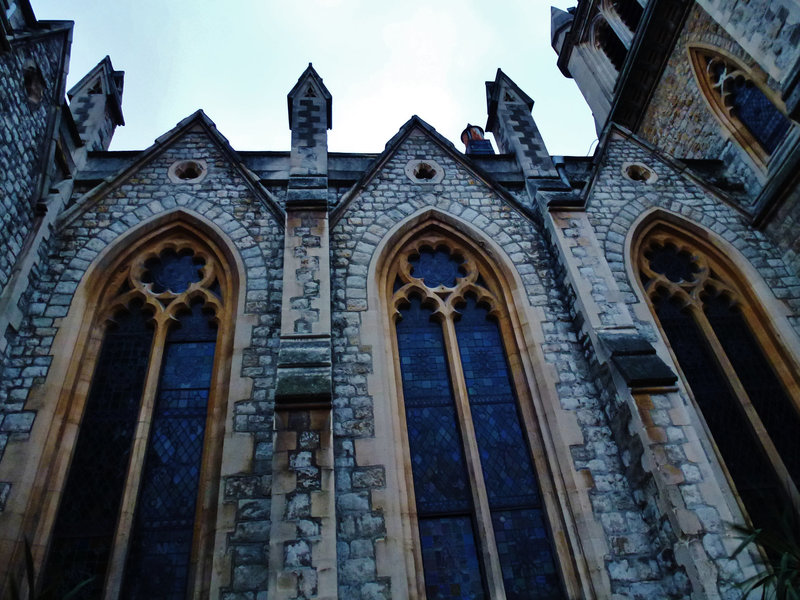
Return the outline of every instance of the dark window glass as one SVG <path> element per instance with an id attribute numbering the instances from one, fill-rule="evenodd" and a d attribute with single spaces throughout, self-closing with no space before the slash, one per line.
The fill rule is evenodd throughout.
<path id="1" fill-rule="evenodd" d="M 602 20 L 596 24 L 595 41 L 597 46 L 609 59 L 617 71 L 621 71 L 627 55 L 627 50 L 610 26 L 606 21 Z"/>
<path id="2" fill-rule="evenodd" d="M 134 432 L 136 425 L 152 341 L 153 331 L 146 325 L 147 315 L 137 309 L 117 316 L 106 333 L 95 371 L 69 474 L 56 521 L 46 576 L 48 586 L 53 585 L 59 597 L 83 581 L 94 577 L 92 584 L 84 588 L 83 597 L 100 597 L 114 536 Z"/>
<path id="3" fill-rule="evenodd" d="M 800 445 L 797 440 L 800 433 L 800 418 L 795 407 L 752 333 L 741 312 L 722 296 L 705 299 L 704 310 L 710 323 L 750 400 L 795 483 L 800 486 Z"/>
<path id="4" fill-rule="evenodd" d="M 146 270 L 142 277 L 142 282 L 151 283 L 153 292 L 160 293 L 168 290 L 177 294 L 187 290 L 190 284 L 201 280 L 202 276 L 203 260 L 193 256 L 192 252 L 187 250 L 177 254 L 172 250 L 166 250 L 157 258 L 148 259 L 145 264 Z"/>
<path id="5" fill-rule="evenodd" d="M 733 112 L 767 152 L 773 153 L 788 131 L 790 126 L 790 122 L 758 87 L 744 77 L 737 77 L 732 84 L 731 99 Z"/>
<path id="6" fill-rule="evenodd" d="M 616 11 L 622 20 L 631 31 L 635 32 L 638 26 L 640 20 L 644 10 L 637 0 L 613 0 L 612 3 Z"/>
<path id="7" fill-rule="evenodd" d="M 441 324 L 431 321 L 431 311 L 422 308 L 420 299 L 412 298 L 409 306 L 401 310 L 402 317 L 396 326 L 413 477 L 419 523 L 427 595 L 429 599 L 450 598 L 484 598 L 481 571 L 477 557 L 469 483 L 447 365 Z"/>
<path id="8" fill-rule="evenodd" d="M 688 252 L 684 251 L 679 251 L 673 244 L 668 244 L 664 246 L 655 246 L 644 254 L 649 260 L 649 266 L 654 272 L 662 274 L 672 281 L 677 283 L 684 282 L 691 282 L 695 280 L 695 273 L 699 271 L 699 267 Z"/>
<path id="9" fill-rule="evenodd" d="M 543 516 L 541 499 L 529 448 L 521 428 L 517 404 L 498 325 L 495 321 L 489 319 L 487 311 L 477 306 L 474 298 L 467 298 L 466 306 L 460 309 L 461 317 L 455 325 L 459 348 L 485 483 L 489 501 L 507 598 L 512 599 L 562 597 L 553 554 Z"/>
<path id="10" fill-rule="evenodd" d="M 425 285 L 430 288 L 434 288 L 443 285 L 447 287 L 452 287 L 456 285 L 456 279 L 464 275 L 463 271 L 460 266 L 463 261 L 459 258 L 452 256 L 448 250 L 444 249 L 433 250 L 425 248 L 420 251 L 418 256 L 410 258 L 409 262 L 412 267 L 411 273 L 414 277 L 422 279 Z"/>
<path id="11" fill-rule="evenodd" d="M 694 396 L 743 502 L 756 526 L 768 526 L 773 523 L 777 513 L 774 509 L 775 499 L 783 497 L 784 491 L 771 464 L 758 440 L 740 403 L 731 390 L 729 383 L 692 316 L 680 309 L 676 302 L 663 298 L 656 300 L 656 313 Z"/>
<path id="12" fill-rule="evenodd" d="M 137 506 L 123 597 L 145 599 L 183 599 L 186 595 L 207 410 L 216 339 L 216 329 L 209 315 L 203 313 L 201 304 L 193 304 L 191 313 L 181 316 L 179 322 L 169 333 L 165 347 L 159 388 Z"/>

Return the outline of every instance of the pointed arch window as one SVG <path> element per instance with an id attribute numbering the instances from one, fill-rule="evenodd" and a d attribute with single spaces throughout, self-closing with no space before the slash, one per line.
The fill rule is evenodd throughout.
<path id="1" fill-rule="evenodd" d="M 449 239 L 428 234 L 404 246 L 390 271 L 398 372 L 400 376 L 417 526 L 417 561 L 423 573 L 426 598 L 563 598 L 550 524 L 532 452 L 532 427 L 520 407 L 518 386 L 509 352 L 510 324 L 492 275 L 480 269 L 478 261 L 466 248 Z"/>
<path id="2" fill-rule="evenodd" d="M 734 138 L 761 166 L 765 166 L 791 128 L 791 122 L 771 98 L 769 93 L 747 69 L 732 59 L 708 48 L 691 46 L 689 50 L 692 66 L 700 88 L 714 113 Z"/>
<path id="3" fill-rule="evenodd" d="M 603 56 L 605 56 L 617 75 L 621 71 L 626 59 L 628 50 L 623 42 L 606 19 L 604 15 L 599 14 L 594 17 L 590 34 L 593 45 Z"/>
<path id="4" fill-rule="evenodd" d="M 103 329 L 94 367 L 81 423 L 52 531 L 44 584 L 65 591 L 90 578 L 92 582 L 83 592 L 90 597 L 183 599 L 195 588 L 208 520 L 198 519 L 204 508 L 197 503 L 212 477 L 215 450 L 209 448 L 207 427 L 219 428 L 208 416 L 220 387 L 217 375 L 219 323 L 224 321 L 229 277 L 213 249 L 193 236 L 174 233 L 156 238 L 117 264 L 104 286 L 93 327 Z"/>
<path id="5" fill-rule="evenodd" d="M 797 443 L 797 433 L 800 429 L 797 370 L 787 353 L 778 342 L 764 311 L 732 264 L 707 242 L 662 222 L 656 222 L 645 231 L 637 249 L 639 277 L 660 326 L 676 359 L 741 502 L 755 525 L 759 527 L 776 526 L 775 518 L 788 505 L 797 501 L 800 482 L 800 447 Z"/>

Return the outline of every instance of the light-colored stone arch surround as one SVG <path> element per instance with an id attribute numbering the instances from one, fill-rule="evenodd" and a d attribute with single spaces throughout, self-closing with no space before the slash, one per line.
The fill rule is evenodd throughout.
<path id="1" fill-rule="evenodd" d="M 555 534 L 555 542 L 570 598 L 603 596 L 610 588 L 604 563 L 606 548 L 602 527 L 594 519 L 584 479 L 575 471 L 569 448 L 570 444 L 582 443 L 583 438 L 573 413 L 562 409 L 555 386 L 557 379 L 542 353 L 544 312 L 530 304 L 523 281 L 514 263 L 500 245 L 461 218 L 427 206 L 416 211 L 394 225 L 375 246 L 367 277 L 368 309 L 362 313 L 362 343 L 373 347 L 373 372 L 368 378 L 368 388 L 374 400 L 375 437 L 356 440 L 355 449 L 358 464 L 384 465 L 386 474 L 386 488 L 372 491 L 373 508 L 383 508 L 387 535 L 376 554 L 378 575 L 391 578 L 393 591 L 403 597 L 417 598 L 422 592 L 418 551 L 413 548 L 414 525 L 407 516 L 412 511 L 408 488 L 411 475 L 404 444 L 386 441 L 405 439 L 400 424 L 399 381 L 395 367 L 393 324 L 389 317 L 386 274 L 393 255 L 404 242 L 424 232 L 436 231 L 465 245 L 494 268 L 498 279 L 503 282 L 503 293 L 513 325 L 513 345 L 518 349 L 523 378 L 529 393 L 522 402 L 531 403 L 527 408 L 538 429 L 535 433 L 538 448 L 534 449 L 543 490 Z"/>
<path id="2" fill-rule="evenodd" d="M 632 237 L 639 226 L 658 211 L 668 220 L 684 224 L 698 234 L 713 239 L 754 287 L 760 301 L 774 315 L 780 315 L 780 321 L 776 321 L 776 328 L 780 331 L 792 330 L 795 335 L 787 337 L 786 343 L 792 347 L 796 356 L 800 356 L 800 346 L 796 340 L 800 333 L 800 289 L 797 276 L 785 262 L 779 250 L 760 232 L 748 226 L 741 214 L 711 198 L 703 191 L 687 182 L 676 184 L 681 177 L 660 162 L 650 161 L 662 179 L 654 185 L 659 189 L 637 194 L 631 199 L 605 201 L 589 208 L 590 219 L 596 224 L 600 218 L 610 223 L 609 231 L 597 234 L 613 276 L 628 304 L 637 305 L 643 300 L 630 267 L 630 250 Z M 650 319 L 641 319 L 641 308 L 633 307 L 641 325 L 650 328 Z"/>
<path id="3" fill-rule="evenodd" d="M 666 444 L 680 445 L 682 452 L 672 454 L 682 472 L 678 486 L 686 506 L 699 518 L 697 530 L 714 567 L 705 574 L 716 579 L 720 590 L 728 589 L 743 577 L 754 575 L 762 557 L 755 548 L 731 558 L 742 538 L 730 525 L 744 522 L 742 509 L 726 470 L 722 465 L 710 431 L 683 379 L 677 381 L 679 392 L 663 396 L 663 408 L 669 406 L 661 423 L 668 433 Z M 630 305 L 639 326 L 651 330 L 651 338 L 660 357 L 678 373 L 677 362 L 647 300 L 637 272 L 638 256 L 641 241 L 653 226 L 673 231 L 678 239 L 684 234 L 688 240 L 697 240 L 693 245 L 703 245 L 705 253 L 728 264 L 727 277 L 733 278 L 748 306 L 744 311 L 756 313 L 751 318 L 758 321 L 760 331 L 756 332 L 760 339 L 771 338 L 769 346 L 779 348 L 777 361 L 793 363 L 796 374 L 800 355 L 800 341 L 788 318 L 791 314 L 789 308 L 776 297 L 763 277 L 739 247 L 716 233 L 706 225 L 693 221 L 689 217 L 658 206 L 653 206 L 641 212 L 631 224 L 624 242 L 625 272 L 636 300 Z"/>
<path id="4" fill-rule="evenodd" d="M 689 217 L 660 206 L 651 206 L 640 213 L 636 219 L 631 222 L 624 244 L 625 274 L 637 299 L 632 307 L 637 318 L 642 321 L 654 323 L 642 289 L 638 282 L 634 252 L 636 243 L 644 229 L 654 222 L 661 220 L 671 225 L 677 230 L 683 230 L 705 241 L 727 259 L 740 275 L 740 282 L 747 286 L 746 292 L 763 307 L 764 317 L 771 322 L 771 327 L 781 344 L 785 346 L 796 360 L 800 363 L 800 337 L 795 333 L 790 318 L 794 314 L 787 305 L 775 296 L 769 283 L 750 260 L 750 256 L 762 256 L 763 248 L 755 249 L 750 244 L 738 246 L 713 230 L 709 227 L 714 221 L 699 210 L 691 212 Z M 740 240 L 735 234 L 728 237 L 734 241 Z M 692 219 L 691 216 L 703 219 L 706 223 Z"/>
<path id="5" fill-rule="evenodd" d="M 107 272 L 153 239 L 179 234 L 197 238 L 198 242 L 212 249 L 225 270 L 227 282 L 223 291 L 229 306 L 220 324 L 221 335 L 215 360 L 216 381 L 207 447 L 212 450 L 204 454 L 202 493 L 200 500 L 206 517 L 196 524 L 202 562 L 194 575 L 195 588 L 213 592 L 228 584 L 230 570 L 226 553 L 227 535 L 235 526 L 235 506 L 223 505 L 221 483 L 227 475 L 246 470 L 253 453 L 251 436 L 233 431 L 234 401 L 250 396 L 252 380 L 241 376 L 242 352 L 250 343 L 250 330 L 257 320 L 244 313 L 245 302 L 246 268 L 238 250 L 228 234 L 216 224 L 197 212 L 176 207 L 153 215 L 116 236 L 106 245 L 102 233 L 89 240 L 63 273 L 82 272 L 80 261 L 93 259 L 76 284 L 68 312 L 60 323 L 52 347 L 53 359 L 44 385 L 31 391 L 26 408 L 37 412 L 29 440 L 9 446 L 0 468 L 1 477 L 14 483 L 21 492 L 11 496 L 2 517 L 7 524 L 1 552 L 10 566 L 20 559 L 22 535 L 32 542 L 36 571 L 40 573 L 78 431 L 82 412 L 89 389 L 92 368 L 99 352 L 103 332 L 94 322 Z"/>

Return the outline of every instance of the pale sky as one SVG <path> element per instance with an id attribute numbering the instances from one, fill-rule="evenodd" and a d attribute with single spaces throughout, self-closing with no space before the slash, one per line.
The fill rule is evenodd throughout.
<path id="1" fill-rule="evenodd" d="M 459 135 L 468 122 L 486 126 L 485 80 L 493 80 L 500 66 L 536 103 L 532 111 L 550 153 L 585 156 L 596 136 L 590 113 L 573 80 L 565 78 L 556 67 L 556 55 L 550 46 L 550 4 L 566 9 L 577 0 L 434 0 L 429 2 L 369 0 L 304 0 L 296 2 L 260 0 L 31 0 L 38 19 L 67 19 L 75 21 L 68 88 L 108 53 L 116 69 L 125 71 L 123 106 L 126 126 L 117 129 L 111 150 L 143 149 L 189 114 L 201 107 L 237 150 L 289 150 L 286 95 L 310 61 L 333 96 L 333 129 L 329 133 L 329 150 L 345 152 L 380 152 L 385 144 L 412 115 L 417 114 L 463 151 Z"/>

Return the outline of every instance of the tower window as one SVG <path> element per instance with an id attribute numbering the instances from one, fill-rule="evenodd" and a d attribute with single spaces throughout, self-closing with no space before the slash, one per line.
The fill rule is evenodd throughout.
<path id="1" fill-rule="evenodd" d="M 206 425 L 212 393 L 219 318 L 224 311 L 220 296 L 221 265 L 212 254 L 190 238 L 176 237 L 138 251 L 119 268 L 113 270 L 95 320 L 105 330 L 55 522 L 45 574 L 46 583 L 64 592 L 91 578 L 91 583 L 83 591 L 93 597 L 105 594 L 128 599 L 150 598 L 183 599 L 192 590 L 191 567 L 202 541 L 195 539 L 197 506 L 206 441 Z"/>
<path id="2" fill-rule="evenodd" d="M 761 166 L 765 166 L 791 128 L 791 122 L 779 109 L 750 73 L 732 60 L 707 48 L 689 47 L 692 63 L 700 88 L 714 113 L 736 140 Z"/>

